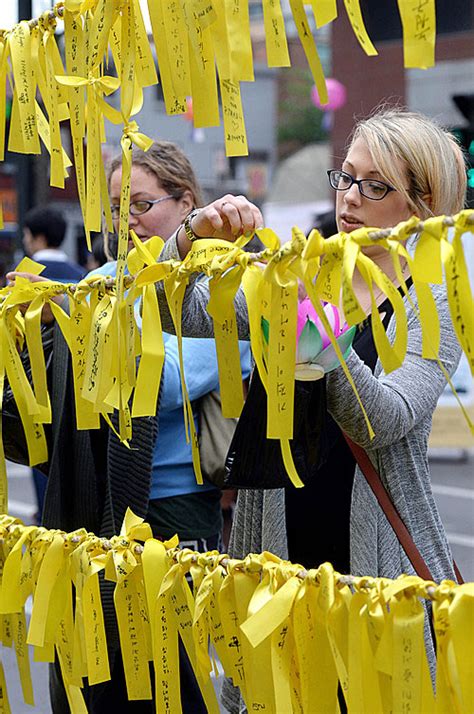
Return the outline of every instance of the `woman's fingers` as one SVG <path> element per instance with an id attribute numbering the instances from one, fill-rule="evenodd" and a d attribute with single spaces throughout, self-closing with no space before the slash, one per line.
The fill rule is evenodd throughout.
<path id="1" fill-rule="evenodd" d="M 236 203 L 228 201 L 222 204 L 222 216 L 226 219 L 231 231 L 232 236 L 236 237 L 243 232 L 243 225 L 240 211 Z"/>
<path id="2" fill-rule="evenodd" d="M 223 211 L 227 213 L 232 229 L 234 235 L 238 235 L 255 232 L 256 229 L 263 227 L 263 218 L 261 213 L 257 206 L 248 201 L 244 196 L 236 196 L 233 202 L 224 202 Z"/>
<path id="3" fill-rule="evenodd" d="M 200 211 L 198 215 L 193 220 L 192 227 L 195 231 L 197 235 L 204 235 L 203 231 L 209 230 L 212 238 L 213 231 L 219 231 L 224 228 L 224 220 L 218 207 L 211 204 Z M 206 220 L 209 224 L 210 228 L 207 227 Z"/>
<path id="4" fill-rule="evenodd" d="M 24 278 L 33 283 L 36 282 L 41 282 L 48 281 L 48 278 L 39 275 L 18 271 L 12 271 L 6 274 L 6 278 L 10 284 L 14 285 L 16 278 Z M 50 324 L 55 318 L 49 303 L 45 303 L 42 311 L 41 318 L 42 324 Z M 65 298 L 65 294 L 61 294 L 50 298 L 60 306 L 63 302 Z M 21 313 L 24 315 L 31 303 L 24 303 L 19 306 Z"/>
<path id="5" fill-rule="evenodd" d="M 36 282 L 45 281 L 48 279 L 40 275 L 32 274 L 33 273 L 23 272 L 12 271 L 6 274 L 6 279 L 10 282 L 14 283 L 17 277 L 24 278 L 32 282 Z"/>
<path id="6" fill-rule="evenodd" d="M 236 237 L 246 233 L 252 233 L 258 228 L 263 227 L 263 218 L 260 210 L 243 196 L 234 196 L 229 194 L 201 209 L 192 222 L 192 228 L 196 235 L 203 237 L 220 237 L 234 241 Z"/>

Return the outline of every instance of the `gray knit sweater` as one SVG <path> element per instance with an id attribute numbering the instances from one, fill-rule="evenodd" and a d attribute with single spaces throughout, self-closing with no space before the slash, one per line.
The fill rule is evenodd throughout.
<path id="1" fill-rule="evenodd" d="M 374 374 L 352 350 L 347 363 L 376 435 L 371 441 L 360 407 L 341 368 L 326 376 L 328 410 L 341 428 L 357 443 L 364 447 L 380 475 L 399 513 L 435 580 L 455 579 L 452 563 L 452 556 L 431 488 L 427 448 L 433 413 L 438 399 L 446 384 L 445 378 L 436 361 L 423 359 L 421 355 L 421 328 L 414 311 L 405 298 L 405 306 L 408 319 L 408 350 L 403 366 L 386 376 L 378 360 Z M 350 533 L 351 574 L 396 578 L 402 573 L 413 574 L 413 568 L 363 475 L 356 466 L 351 504 Z M 241 558 L 252 552 L 270 551 L 286 559 L 288 555 L 285 518 L 285 493 L 283 489 L 268 490 L 241 490 L 238 495 L 229 550 L 233 557 Z M 209 297 L 206 283 L 190 281 L 183 304 L 183 334 L 189 336 L 213 336 L 212 320 L 205 308 Z M 449 373 L 453 373 L 460 359 L 461 350 L 454 333 L 444 286 L 434 285 L 432 289 L 440 321 L 440 358 Z M 243 292 L 239 289 L 235 302 L 240 339 L 249 339 L 248 314 Z M 158 293 L 164 329 L 172 331 L 172 324 L 162 287 L 158 286 Z M 160 259 L 179 258 L 176 242 L 173 238 L 166 245 Z M 425 633 L 428 654 L 433 672 L 434 656 L 427 623 Z M 237 703 L 226 689 L 225 703 L 231 711 L 238 711 Z M 396 324 L 393 316 L 387 330 L 389 341 L 394 342 Z M 416 293 L 412 285 L 410 296 L 416 306 Z"/>
<path id="2" fill-rule="evenodd" d="M 405 306 L 408 318 L 408 350 L 403 366 L 386 376 L 378 360 L 374 375 L 352 350 L 347 363 L 375 433 L 371 441 L 360 407 L 341 368 L 327 375 L 328 410 L 344 432 L 365 448 L 384 482 L 396 507 L 436 581 L 454 577 L 451 554 L 431 489 L 427 453 L 427 444 L 433 412 L 447 381 L 436 361 L 423 359 L 421 355 L 421 327 L 413 310 L 405 298 Z M 350 531 L 352 574 L 396 578 L 402 573 L 412 573 L 413 569 L 378 503 L 360 471 L 356 468 L 352 499 Z M 250 552 L 271 551 L 282 557 L 287 557 L 284 498 L 284 490 L 243 490 L 239 492 L 231 543 L 231 555 L 241 558 Z M 205 308 L 209 297 L 206 282 L 190 282 L 183 304 L 183 334 L 190 336 L 213 336 L 212 320 Z M 441 330 L 440 357 L 448 372 L 452 374 L 458 363 L 461 351 L 453 330 L 444 286 L 434 285 L 432 289 L 438 312 Z M 235 303 L 240 339 L 249 339 L 248 314 L 243 292 L 239 289 Z M 158 294 L 164 329 L 172 331 L 173 327 L 163 290 L 159 283 Z M 161 259 L 180 258 L 174 237 L 165 246 Z M 395 320 L 392 316 L 386 332 L 392 343 L 395 335 Z M 413 285 L 409 294 L 416 305 L 416 295 Z"/>

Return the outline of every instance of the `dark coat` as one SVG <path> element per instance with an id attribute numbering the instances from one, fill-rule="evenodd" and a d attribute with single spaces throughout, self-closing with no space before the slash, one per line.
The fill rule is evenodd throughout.
<path id="1" fill-rule="evenodd" d="M 127 507 L 143 518 L 147 515 L 151 478 L 153 446 L 156 438 L 156 418 L 147 417 L 134 419 L 132 441 L 130 450 L 121 443 L 104 422 L 99 430 L 77 430 L 76 424 L 71 362 L 68 347 L 57 325 L 43 332 L 43 341 L 48 368 L 48 377 L 53 417 L 51 425 L 46 426 L 49 460 L 38 467 L 48 476 L 43 518 L 46 528 L 57 528 L 68 532 L 83 527 L 103 537 L 110 537 L 119 532 Z M 11 391 L 6 387 L 3 408 L 3 437 L 6 458 L 19 463 L 28 464 L 28 456 L 24 432 Z M 28 375 L 29 361 L 26 353 L 21 357 Z"/>

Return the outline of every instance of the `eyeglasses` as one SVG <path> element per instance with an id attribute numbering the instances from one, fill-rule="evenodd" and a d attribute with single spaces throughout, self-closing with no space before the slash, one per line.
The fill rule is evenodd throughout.
<path id="1" fill-rule="evenodd" d="M 175 199 L 177 196 L 167 195 L 154 200 L 145 200 L 143 199 L 131 202 L 129 209 L 129 213 L 134 216 L 142 215 L 149 211 L 152 207 L 154 205 L 170 199 Z M 119 218 L 120 214 L 120 205 L 111 205 L 111 210 L 112 218 L 115 219 Z"/>
<path id="2" fill-rule="evenodd" d="M 327 173 L 330 185 L 334 189 L 340 191 L 348 190 L 354 183 L 357 184 L 360 194 L 369 199 L 374 200 L 381 200 L 391 191 L 396 191 L 393 187 L 381 181 L 370 179 L 364 179 L 358 180 L 346 172 L 339 170 L 328 170 Z"/>

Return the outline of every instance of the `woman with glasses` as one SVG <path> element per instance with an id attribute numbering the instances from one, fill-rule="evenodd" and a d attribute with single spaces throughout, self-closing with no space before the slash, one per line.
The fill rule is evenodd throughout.
<path id="1" fill-rule="evenodd" d="M 221 492 L 208 482 L 203 486 L 197 485 L 192 463 L 191 445 L 186 442 L 183 415 L 183 403 L 177 339 L 173 334 L 164 333 L 165 357 L 157 420 L 158 435 L 154 445 L 147 519 L 158 537 L 165 540 L 177 532 L 183 545 L 202 551 L 219 549 L 221 544 L 222 516 L 220 505 Z M 128 225 L 142 242 L 157 234 L 167 241 L 191 212 L 202 204 L 201 192 L 189 160 L 173 142 L 155 142 L 146 153 L 134 146 L 132 153 L 131 191 Z M 186 382 L 190 400 L 195 403 L 196 429 L 198 425 L 197 401 L 206 394 L 218 389 L 219 384 L 215 344 L 212 340 L 183 338 L 183 356 Z M 122 170 L 121 155 L 111 161 L 108 171 L 109 195 L 114 226 L 118 234 Z M 247 378 L 250 371 L 250 355 L 248 343 L 241 342 L 243 378 Z M 112 260 L 90 274 L 116 276 L 116 262 Z M 138 322 L 140 305 L 138 300 L 136 309 Z M 133 242 L 129 240 L 129 250 L 133 248 Z"/>
<path id="2" fill-rule="evenodd" d="M 155 537 L 165 541 L 178 533 L 181 546 L 204 552 L 220 549 L 222 528 L 221 491 L 208 481 L 198 486 L 193 468 L 191 445 L 186 442 L 177 337 L 164 332 L 165 357 L 156 418 L 134 418 L 130 448 L 122 444 L 105 425 L 101 430 L 76 431 L 69 353 L 59 330 L 55 334 L 51 366 L 53 425 L 48 445 L 50 462 L 42 467 L 48 477 L 43 522 L 46 527 L 72 531 L 82 527 L 103 537 L 118 535 L 127 507 L 150 523 Z M 181 150 L 171 142 L 160 141 L 154 143 L 146 153 L 134 147 L 132 157 L 129 226 L 143 242 L 157 234 L 167 241 L 195 207 L 202 205 L 201 193 L 191 164 Z M 112 680 L 85 689 L 85 700 L 90 714 L 110 712 L 155 712 L 154 701 L 128 701 L 112 601 L 113 584 L 104 582 L 102 592 Z M 183 338 L 183 355 L 186 383 L 194 414 L 197 434 L 199 429 L 198 415 L 200 398 L 219 387 L 215 340 Z M 206 711 L 199 689 L 184 651 L 180 647 L 181 697 L 184 712 L 195 714 Z M 121 157 L 116 157 L 109 166 L 108 181 L 114 227 L 118 231 L 121 184 Z M 65 714 L 69 711 L 58 665 L 53 665 L 50 680 L 51 703 L 54 714 Z M 250 351 L 248 342 L 240 342 L 242 377 L 247 378 L 250 372 Z M 117 264 L 114 259 L 88 274 L 116 277 Z M 6 455 L 18 461 L 19 453 L 9 453 L 11 424 L 6 424 L 4 430 Z M 136 316 L 140 326 L 140 305 L 136 304 Z M 21 428 L 17 421 L 13 426 L 17 433 Z"/>
<path id="3" fill-rule="evenodd" d="M 193 208 L 202 205 L 201 191 L 189 160 L 177 146 L 170 142 L 160 141 L 153 144 L 146 153 L 134 146 L 132 154 L 131 185 L 131 199 L 129 215 L 129 228 L 133 230 L 142 241 L 154 235 L 158 235 L 167 240 L 184 220 Z M 121 185 L 121 156 L 117 156 L 110 164 L 108 172 L 111 210 L 115 228 L 118 232 L 119 209 Z M 130 241 L 130 249 L 134 245 Z"/>
<path id="4" fill-rule="evenodd" d="M 324 377 L 327 414 L 319 435 L 325 444 L 324 458 L 317 464 L 304 489 L 239 490 L 229 554 L 240 559 L 250 552 L 270 551 L 310 568 L 329 560 L 339 572 L 391 578 L 415 571 L 357 465 L 344 437 L 344 433 L 367 451 L 435 581 L 455 578 L 450 550 L 431 490 L 427 450 L 432 414 L 447 381 L 436 361 L 422 359 L 421 328 L 411 303 L 404 297 L 408 323 L 408 351 L 402 367 L 385 375 L 375 350 L 370 320 L 361 325 L 346 361 L 376 435 L 371 441 L 360 407 L 342 369 L 335 370 Z M 336 195 L 336 218 L 339 231 L 346 234 L 362 227 L 391 227 L 415 214 L 422 220 L 432 215 L 455 214 L 463 208 L 466 188 L 466 175 L 462 152 L 452 136 L 425 116 L 395 109 L 380 111 L 355 125 L 342 166 L 327 173 Z M 185 257 L 196 237 L 234 238 L 256 228 L 263 223 L 259 210 L 244 198 L 228 195 L 204 208 L 166 246 L 161 259 Z M 449 374 L 454 371 L 461 353 L 454 333 L 444 285 L 433 285 L 432 290 L 440 320 L 440 357 Z M 189 284 L 182 324 L 186 334 L 212 334 L 212 323 L 206 312 L 207 292 L 204 286 Z M 399 286 L 388 252 L 375 243 L 363 250 L 389 277 L 395 286 Z M 390 341 L 394 341 L 395 327 L 391 306 L 382 293 L 375 292 L 375 301 Z M 359 302 L 368 315 L 371 310 L 371 295 L 362 277 L 356 270 L 353 286 Z M 242 292 L 237 293 L 236 302 L 240 338 L 249 338 L 248 313 Z M 418 303 L 406 263 L 402 270 L 414 305 Z M 165 324 L 171 326 L 160 286 L 158 292 Z M 225 705 L 238 712 L 238 705 L 228 695 Z M 249 405 L 255 381 L 255 375 L 250 382 Z M 317 408 L 306 419 L 317 419 Z"/>

